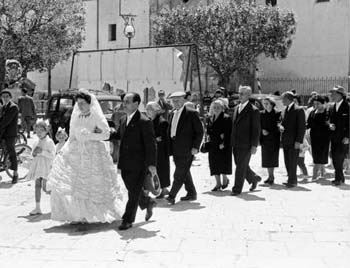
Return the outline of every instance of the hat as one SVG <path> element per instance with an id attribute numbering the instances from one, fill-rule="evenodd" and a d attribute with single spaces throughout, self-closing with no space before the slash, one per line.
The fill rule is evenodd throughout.
<path id="1" fill-rule="evenodd" d="M 6 93 L 10 95 L 11 99 L 12 97 L 12 93 L 8 90 L 4 90 L 0 91 L 0 96 L 2 96 L 2 94 L 6 94 Z"/>
<path id="2" fill-rule="evenodd" d="M 184 92 L 178 91 L 173 93 L 172 93 L 169 98 L 178 97 L 185 97 L 186 93 Z"/>
<path id="3" fill-rule="evenodd" d="M 163 90 L 159 90 L 158 93 L 158 95 L 165 95 L 165 91 Z"/>
<path id="4" fill-rule="evenodd" d="M 295 96 L 295 94 L 291 91 L 287 91 L 283 93 L 282 96 L 283 98 L 285 96 L 286 97 L 293 100 Z"/>
<path id="5" fill-rule="evenodd" d="M 329 90 L 332 92 L 336 92 L 342 95 L 343 96 L 345 96 L 346 95 L 345 90 L 342 86 L 336 85 L 333 89 Z"/>
<path id="6" fill-rule="evenodd" d="M 216 95 L 218 93 L 223 95 L 223 93 L 224 95 L 223 90 L 219 89 L 218 88 L 215 92 Z"/>

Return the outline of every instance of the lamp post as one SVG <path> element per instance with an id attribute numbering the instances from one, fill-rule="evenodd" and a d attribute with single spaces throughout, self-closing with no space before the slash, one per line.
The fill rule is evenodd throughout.
<path id="1" fill-rule="evenodd" d="M 134 17 L 131 15 L 127 16 L 123 16 L 124 22 L 125 20 L 125 25 L 123 33 L 124 33 L 125 37 L 129 38 L 128 39 L 128 48 L 132 47 L 131 46 L 131 40 L 135 35 L 135 28 L 133 24 L 134 20 Z"/>

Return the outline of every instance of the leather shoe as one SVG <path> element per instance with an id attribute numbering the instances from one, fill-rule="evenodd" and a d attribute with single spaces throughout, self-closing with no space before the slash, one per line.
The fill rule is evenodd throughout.
<path id="1" fill-rule="evenodd" d="M 231 194 L 231 196 L 237 196 L 241 194 L 238 192 L 232 191 Z"/>
<path id="2" fill-rule="evenodd" d="M 125 221 L 121 222 L 123 223 L 117 228 L 120 230 L 126 230 L 132 227 L 132 223 L 129 223 Z"/>
<path id="3" fill-rule="evenodd" d="M 249 191 L 251 191 L 251 192 L 255 190 L 257 188 L 258 182 L 259 181 L 256 181 L 252 183 L 250 188 Z"/>
<path id="4" fill-rule="evenodd" d="M 13 176 L 12 180 L 12 184 L 16 184 L 18 181 L 18 176 Z"/>
<path id="5" fill-rule="evenodd" d="M 229 179 L 228 179 L 226 183 L 222 185 L 221 189 L 222 187 L 222 189 L 226 189 L 228 186 L 230 182 Z"/>
<path id="6" fill-rule="evenodd" d="M 175 198 L 169 196 L 167 197 L 166 198 L 166 199 L 169 205 L 174 205 L 175 203 Z"/>
<path id="7" fill-rule="evenodd" d="M 214 192 L 220 190 L 221 187 L 220 186 L 216 186 L 210 191 Z"/>
<path id="8" fill-rule="evenodd" d="M 264 181 L 264 184 L 273 185 L 274 183 L 274 178 L 268 177 L 268 179 Z"/>
<path id="9" fill-rule="evenodd" d="M 341 182 L 337 180 L 333 180 L 331 183 L 333 184 L 331 185 L 337 186 L 341 185 Z"/>
<path id="10" fill-rule="evenodd" d="M 197 200 L 197 196 L 195 195 L 187 195 L 185 196 L 180 198 L 181 201 L 193 201 Z"/>
<path id="11" fill-rule="evenodd" d="M 287 182 L 288 183 L 284 183 L 282 184 L 286 186 L 286 188 L 292 188 L 296 186 L 296 184 L 289 183 Z"/>
<path id="12" fill-rule="evenodd" d="M 156 207 L 156 202 L 152 201 L 151 201 L 148 206 L 146 210 L 145 221 L 147 221 L 151 218 L 153 214 L 153 209 L 155 205 Z"/>
<path id="13" fill-rule="evenodd" d="M 157 199 L 161 199 L 165 197 L 165 195 L 162 191 L 162 193 L 155 198 Z"/>

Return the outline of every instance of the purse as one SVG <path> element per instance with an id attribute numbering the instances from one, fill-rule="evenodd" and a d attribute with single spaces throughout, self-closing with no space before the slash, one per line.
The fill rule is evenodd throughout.
<path id="1" fill-rule="evenodd" d="M 150 191 L 153 195 L 158 196 L 160 195 L 161 191 L 160 181 L 158 176 L 156 173 L 153 177 L 152 174 L 148 171 L 147 171 L 144 182 L 144 189 Z"/>

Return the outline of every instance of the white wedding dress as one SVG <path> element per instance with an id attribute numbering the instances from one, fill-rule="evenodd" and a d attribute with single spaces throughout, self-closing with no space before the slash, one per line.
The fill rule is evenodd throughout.
<path id="1" fill-rule="evenodd" d="M 74 120 L 72 116 L 69 139 L 55 159 L 50 173 L 48 177 L 48 189 L 51 190 L 51 218 L 54 220 L 68 222 L 111 222 L 121 219 L 121 214 L 124 208 L 123 199 L 123 192 L 118 181 L 116 168 L 113 164 L 112 159 L 103 141 L 109 138 L 109 127 L 102 113 L 97 113 L 92 108 L 88 116 L 77 115 Z M 78 108 L 75 106 L 76 114 Z"/>

